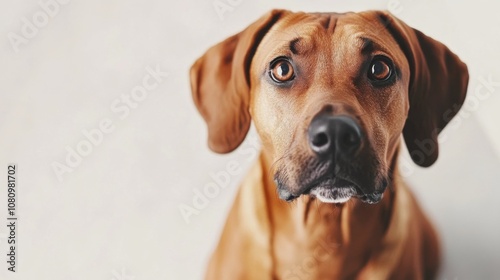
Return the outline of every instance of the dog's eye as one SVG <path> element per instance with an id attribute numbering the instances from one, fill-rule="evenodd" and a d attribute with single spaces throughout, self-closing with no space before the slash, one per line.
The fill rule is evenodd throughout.
<path id="1" fill-rule="evenodd" d="M 379 82 L 386 81 L 390 78 L 393 72 L 393 68 L 392 63 L 387 57 L 381 56 L 376 56 L 372 61 L 369 68 L 368 73 L 368 78 L 373 81 Z"/>
<path id="2" fill-rule="evenodd" d="M 287 59 L 281 58 L 272 63 L 271 65 L 270 74 L 271 77 L 275 82 L 282 83 L 292 80 L 295 76 L 293 66 Z"/>

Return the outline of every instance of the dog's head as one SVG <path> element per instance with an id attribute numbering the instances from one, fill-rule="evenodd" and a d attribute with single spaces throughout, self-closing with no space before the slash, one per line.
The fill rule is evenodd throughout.
<path id="1" fill-rule="evenodd" d="M 438 157 L 437 135 L 457 112 L 465 98 L 468 81 L 467 67 L 453 53 L 440 43 L 411 28 L 388 13 L 375 11 L 340 14 L 313 14 L 274 10 L 265 15 L 241 32 L 212 47 L 191 68 L 191 83 L 195 104 L 208 124 L 209 146 L 215 152 L 226 153 L 235 149 L 245 138 L 252 118 L 263 143 L 263 150 L 273 162 L 273 172 L 280 198 L 291 200 L 303 194 L 310 194 L 325 202 L 344 202 L 353 197 L 360 197 L 364 202 L 374 203 L 379 201 L 390 179 L 391 170 L 402 133 L 413 161 L 421 166 L 430 166 Z"/>

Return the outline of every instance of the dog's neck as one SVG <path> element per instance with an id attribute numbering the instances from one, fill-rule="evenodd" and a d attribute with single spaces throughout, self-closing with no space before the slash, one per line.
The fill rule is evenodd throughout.
<path id="1" fill-rule="evenodd" d="M 338 276 L 353 275 L 363 267 L 371 252 L 375 251 L 383 239 L 391 219 L 393 200 L 396 191 L 394 182 L 390 183 L 381 202 L 371 205 L 364 203 L 357 199 L 352 199 L 346 203 L 340 204 L 323 203 L 310 196 L 302 196 L 290 203 L 279 199 L 273 177 L 270 173 L 272 163 L 264 151 L 260 157 L 265 192 L 271 228 L 271 243 L 273 259 L 280 260 L 275 266 L 281 275 L 286 275 L 290 267 L 306 265 L 311 256 L 302 255 L 306 252 L 317 251 L 324 260 L 314 265 L 330 265 L 334 264 L 340 268 L 336 271 L 332 266 L 332 270 Z M 398 147 L 391 152 L 390 179 L 399 180 L 397 168 Z"/>

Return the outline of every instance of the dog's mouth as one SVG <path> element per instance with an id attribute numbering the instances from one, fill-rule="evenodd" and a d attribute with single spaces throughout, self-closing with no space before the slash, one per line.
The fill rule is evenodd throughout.
<path id="1" fill-rule="evenodd" d="M 357 188 L 355 184 L 346 180 L 337 177 L 333 178 L 328 178 L 317 180 L 302 194 L 309 195 L 315 197 L 322 202 L 327 203 L 345 203 L 354 196 L 358 196 L 359 192 L 359 188 Z"/>
<path id="2" fill-rule="evenodd" d="M 278 193 L 281 199 L 288 201 L 292 201 L 302 195 L 308 195 L 315 198 L 324 203 L 345 203 L 352 198 L 357 198 L 366 203 L 373 204 L 380 202 L 383 197 L 383 191 L 379 192 L 377 191 L 370 193 L 366 193 L 355 183 L 349 180 L 337 177 L 328 177 L 317 180 L 309 185 L 303 193 L 299 194 L 293 194 L 284 188 L 278 183 Z"/>
<path id="3" fill-rule="evenodd" d="M 303 195 L 309 196 L 325 203 L 345 203 L 352 199 L 356 199 L 369 204 L 374 204 L 380 202 L 383 198 L 383 194 L 390 182 L 390 180 L 386 173 L 380 170 L 378 161 L 375 157 L 368 155 L 363 155 L 362 162 L 354 161 L 347 162 L 341 158 L 336 160 L 332 159 L 321 159 L 317 157 L 301 157 L 299 169 L 294 163 L 298 159 L 291 158 L 276 169 L 274 176 L 279 198 L 289 202 L 294 200 Z"/>

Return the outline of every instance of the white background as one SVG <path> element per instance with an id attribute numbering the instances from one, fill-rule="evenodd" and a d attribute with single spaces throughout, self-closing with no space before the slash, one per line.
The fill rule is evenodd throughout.
<path id="1" fill-rule="evenodd" d="M 358 1 L 354 4 L 344 1 L 237 1 L 232 10 L 219 17 L 213 6 L 213 0 L 197 1 L 90 1 L 74 0 L 62 5 L 49 21 L 15 50 L 9 39 L 11 32 L 22 37 L 23 17 L 33 23 L 33 15 L 43 11 L 38 1 L 3 1 L 0 13 L 0 224 L 0 279 L 116 279 L 200 279 L 210 252 L 214 247 L 238 184 L 253 160 L 237 153 L 222 156 L 211 153 L 206 146 L 206 127 L 191 101 L 188 68 L 208 47 L 241 30 L 271 8 L 285 8 L 297 11 L 358 11 L 370 9 L 390 9 L 408 24 L 446 44 L 466 62 L 470 71 L 469 104 L 457 125 L 444 131 L 448 138 L 442 146 L 438 162 L 430 168 L 422 169 L 411 165 L 407 177 L 420 201 L 439 229 L 445 248 L 446 257 L 441 279 L 498 279 L 500 262 L 500 86 L 492 87 L 492 93 L 481 87 L 480 78 L 500 82 L 500 25 L 499 6 L 490 1 Z M 243 169 L 238 176 L 232 176 L 230 184 L 187 224 L 178 211 L 179 204 L 192 205 L 193 191 L 213 181 L 209 173 L 223 171 L 230 160 L 236 160 Z M 6 175 L 9 162 L 18 165 L 18 273 L 7 272 Z M 115 127 L 71 172 L 63 174 L 61 183 L 52 168 L 54 162 L 64 163 L 68 148 L 74 148 L 85 139 L 81 131 L 96 129 L 103 119 L 110 119 Z M 122 95 L 129 95 L 148 73 L 146 68 L 158 66 L 170 75 L 122 120 L 109 106 Z M 470 101 L 477 88 L 488 96 L 477 102 Z"/>

